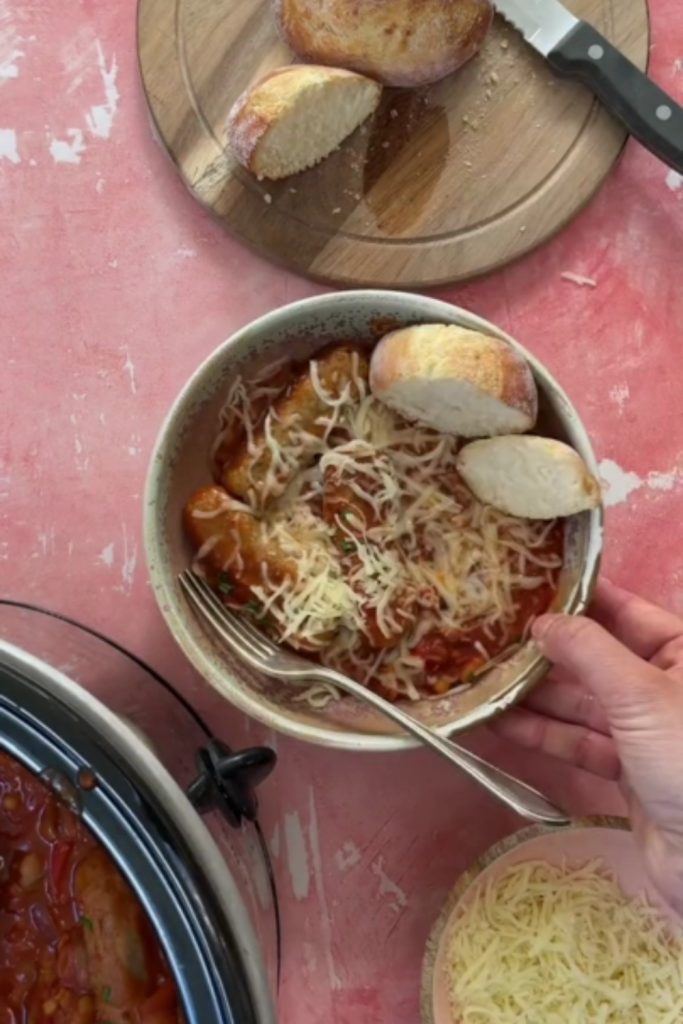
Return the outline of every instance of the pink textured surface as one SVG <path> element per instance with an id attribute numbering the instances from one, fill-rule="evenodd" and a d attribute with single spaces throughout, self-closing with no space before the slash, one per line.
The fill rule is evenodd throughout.
<path id="1" fill-rule="evenodd" d="M 317 289 L 246 253 L 207 218 L 187 196 L 152 133 L 136 72 L 134 2 L 0 0 L 0 298 L 3 371 L 0 387 L 0 587 L 3 593 L 65 611 L 115 636 L 176 680 L 233 744 L 262 737 L 260 731 L 217 700 L 186 666 L 166 633 L 149 590 L 141 554 L 140 503 L 148 454 L 165 411 L 188 375 L 219 341 L 258 314 Z M 501 324 L 545 361 L 574 398 L 602 459 L 609 503 L 606 568 L 614 578 L 683 611 L 683 376 L 679 371 L 683 326 L 680 262 L 683 251 L 683 180 L 631 143 L 622 162 L 592 204 L 555 242 L 501 274 L 439 294 Z M 460 869 L 517 822 L 467 781 L 425 753 L 361 759 L 267 737 L 279 747 L 280 770 L 263 792 L 263 816 L 273 845 L 283 901 L 286 948 L 280 1019 L 290 1024 L 415 1024 L 420 957 L 429 928 Z M 518 754 L 483 732 L 470 741 L 477 749 L 536 782 L 577 811 L 617 810 L 615 794 L 585 777 Z M 654 1 L 652 74 L 683 102 L 683 8 L 674 0 Z M 566 270 L 595 278 L 597 288 L 581 287 L 560 277 Z"/>

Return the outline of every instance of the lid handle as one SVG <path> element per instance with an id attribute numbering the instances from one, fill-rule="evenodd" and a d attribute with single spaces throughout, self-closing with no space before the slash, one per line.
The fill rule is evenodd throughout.
<path id="1" fill-rule="evenodd" d="M 239 827 L 244 819 L 254 822 L 257 816 L 258 804 L 255 789 L 272 771 L 276 763 L 276 753 L 268 747 L 256 747 L 234 752 L 227 745 L 216 739 L 211 739 L 206 746 L 199 749 L 196 756 L 199 775 L 187 788 L 187 795 L 195 808 L 201 813 L 206 813 L 214 809 L 220 809 L 232 827 Z"/>

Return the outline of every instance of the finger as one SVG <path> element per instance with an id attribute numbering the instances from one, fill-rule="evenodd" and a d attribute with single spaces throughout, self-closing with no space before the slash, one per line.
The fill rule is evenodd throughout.
<path id="1" fill-rule="evenodd" d="M 614 636 L 641 657 L 650 660 L 660 648 L 674 639 L 683 636 L 683 620 L 677 616 L 603 578 L 598 582 L 590 614 Z"/>
<path id="2" fill-rule="evenodd" d="M 644 714 L 659 708 L 662 702 L 666 703 L 666 689 L 661 681 L 667 678 L 657 669 L 641 659 L 607 632 L 602 626 L 588 618 L 562 615 L 543 615 L 535 621 L 532 628 L 533 636 L 543 654 L 552 662 L 575 677 L 578 682 L 592 692 L 602 705 L 612 728 L 635 726 Z M 662 714 L 667 710 L 661 705 Z"/>
<path id="3" fill-rule="evenodd" d="M 558 721 L 525 708 L 515 708 L 491 723 L 491 727 L 498 735 L 510 740 L 527 749 L 536 750 L 610 780 L 620 778 L 621 768 L 615 745 L 611 738 L 582 726 Z"/>
<path id="4" fill-rule="evenodd" d="M 596 696 L 589 690 L 577 684 L 560 679 L 551 679 L 534 691 L 524 703 L 524 706 L 539 713 L 570 723 L 584 726 L 598 732 L 609 735 L 610 729 L 606 714 Z"/>

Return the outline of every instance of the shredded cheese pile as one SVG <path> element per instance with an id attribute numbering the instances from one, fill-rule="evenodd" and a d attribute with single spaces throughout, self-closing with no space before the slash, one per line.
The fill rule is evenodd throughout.
<path id="1" fill-rule="evenodd" d="M 397 696 L 418 699 L 426 666 L 413 650 L 427 635 L 462 636 L 469 628 L 481 627 L 494 648 L 506 626 L 517 621 L 516 593 L 552 582 L 562 558 L 543 549 L 554 523 L 517 519 L 480 504 L 456 474 L 457 439 L 407 422 L 367 392 L 367 384 L 356 372 L 338 397 L 326 395 L 315 359 L 310 362 L 311 385 L 327 411 L 316 423 L 320 437 L 290 422 L 286 445 L 278 441 L 273 426 L 279 422 L 273 403 L 278 391 L 266 383 L 236 380 L 223 410 L 213 452 L 215 458 L 238 426 L 246 433 L 248 448 L 257 466 L 267 450 L 267 471 L 249 493 L 248 506 L 266 523 L 269 534 L 297 565 L 296 577 L 274 587 L 264 566 L 262 586 L 252 589 L 276 623 L 281 637 L 304 649 L 319 649 L 322 662 L 367 683 L 372 677 Z M 347 488 L 362 513 L 347 513 L 331 524 L 321 517 L 329 487 Z M 388 647 L 381 651 L 368 642 L 368 618 L 371 614 Z M 484 640 L 476 648 L 484 661 L 492 655 Z M 259 425 L 263 430 L 261 448 L 255 440 Z"/>
<path id="2" fill-rule="evenodd" d="M 457 917 L 448 957 L 448 980 L 454 1018 L 460 1024 L 679 1024 L 683 1019 L 683 943 L 675 939 L 660 913 L 642 902 L 628 898 L 599 860 L 578 868 L 559 867 L 542 862 L 526 862 L 511 867 L 489 883 L 481 886 Z"/>

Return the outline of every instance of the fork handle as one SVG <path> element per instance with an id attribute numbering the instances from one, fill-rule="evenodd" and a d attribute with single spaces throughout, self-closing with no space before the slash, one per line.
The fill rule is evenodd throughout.
<path id="1" fill-rule="evenodd" d="M 528 820 L 554 826 L 565 826 L 571 823 L 569 817 L 538 791 L 427 727 L 401 708 L 387 701 L 376 693 L 340 674 L 327 669 L 324 675 L 325 680 L 332 682 L 341 689 L 372 705 L 407 731 L 469 775 L 507 806 Z"/>

